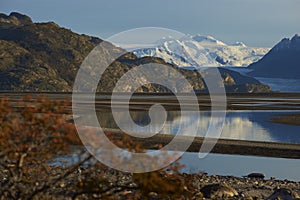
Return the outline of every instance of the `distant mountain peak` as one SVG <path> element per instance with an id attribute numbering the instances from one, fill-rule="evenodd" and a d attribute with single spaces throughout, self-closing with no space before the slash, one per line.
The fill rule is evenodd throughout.
<path id="1" fill-rule="evenodd" d="M 290 39 L 288 38 L 284 38 L 271 49 L 262 59 L 257 62 L 248 66 L 254 70 L 250 74 L 257 76 L 266 77 L 286 78 L 290 78 L 299 79 L 300 70 L 299 66 L 300 62 L 300 36 L 297 34 Z"/>
<path id="2" fill-rule="evenodd" d="M 236 42 L 231 46 L 236 46 L 247 47 L 243 42 Z"/>
<path id="3" fill-rule="evenodd" d="M 270 49 L 269 48 L 265 48 L 247 47 L 243 42 L 238 42 L 232 45 L 228 45 L 221 41 L 216 39 L 213 37 L 208 35 L 208 36 L 197 34 L 199 35 L 187 35 L 179 39 L 174 39 L 170 37 L 166 37 L 161 39 L 157 46 L 153 47 L 140 48 L 133 51 L 134 54 L 138 57 L 144 57 L 149 56 L 158 57 L 163 59 L 167 62 L 175 65 L 184 67 L 195 66 L 206 66 L 204 67 L 213 66 L 243 66 L 245 67 L 252 63 L 257 61 L 263 57 Z"/>
<path id="4" fill-rule="evenodd" d="M 291 39 L 289 38 L 284 38 L 277 44 L 276 44 L 272 50 L 273 51 L 279 51 L 291 48 L 300 50 L 300 36 L 297 34 L 295 34 Z"/>
<path id="5" fill-rule="evenodd" d="M 226 45 L 225 43 L 221 41 L 216 39 L 213 37 L 209 35 L 205 36 L 205 35 L 198 34 L 194 36 L 192 36 L 192 39 L 198 42 L 208 42 L 220 45 Z"/>
<path id="6" fill-rule="evenodd" d="M 297 34 L 296 34 L 292 37 L 291 42 L 294 43 L 299 43 L 300 45 L 300 36 Z"/>

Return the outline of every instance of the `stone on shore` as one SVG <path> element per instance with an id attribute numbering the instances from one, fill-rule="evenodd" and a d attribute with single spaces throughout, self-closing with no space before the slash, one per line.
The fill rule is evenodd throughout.
<path id="1" fill-rule="evenodd" d="M 268 196 L 268 200 L 298 200 L 296 199 L 300 200 L 300 196 L 295 192 L 287 188 L 276 188 L 275 187 L 274 192 L 269 198 Z"/>
<path id="2" fill-rule="evenodd" d="M 253 178 L 257 178 L 264 179 L 266 177 L 265 174 L 261 173 L 251 173 L 246 176 L 244 177 Z"/>
<path id="3" fill-rule="evenodd" d="M 228 198 L 233 197 L 238 195 L 237 191 L 231 187 L 225 184 L 221 184 L 217 183 L 218 184 L 213 184 L 204 186 L 200 191 L 202 192 L 204 197 L 207 198 L 213 198 L 211 199 L 218 198 Z"/>

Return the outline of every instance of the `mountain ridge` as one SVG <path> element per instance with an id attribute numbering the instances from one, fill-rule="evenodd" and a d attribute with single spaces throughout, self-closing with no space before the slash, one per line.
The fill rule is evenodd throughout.
<path id="1" fill-rule="evenodd" d="M 10 15 L 0 14 L 0 90 L 10 91 L 35 92 L 49 91 L 54 92 L 71 92 L 73 89 L 73 84 L 78 70 L 83 60 L 99 43 L 104 41 L 98 38 L 90 36 L 77 34 L 68 29 L 62 28 L 53 22 L 39 23 L 33 23 L 29 17 L 21 14 L 11 13 Z M 98 92 L 111 92 L 119 79 L 129 70 L 141 64 L 150 63 L 160 63 L 177 69 L 184 75 L 193 87 L 195 91 L 206 91 L 206 87 L 201 75 L 196 71 L 186 70 L 178 68 L 174 65 L 168 64 L 160 58 L 148 57 L 138 58 L 133 54 L 128 52 L 110 65 L 103 74 L 97 89 Z M 269 92 L 270 88 L 254 79 L 228 71 L 220 70 L 226 90 L 232 92 Z M 113 56 L 113 54 L 123 51 L 121 49 L 106 42 L 107 49 L 101 47 L 100 59 L 104 62 Z M 165 92 L 169 90 L 159 85 L 151 84 L 140 88 L 136 92 Z M 240 80 L 243 79 L 248 81 L 246 83 Z M 88 80 L 82 84 L 88 84 Z M 176 88 L 176 83 L 172 86 Z"/>
<path id="2" fill-rule="evenodd" d="M 179 66 L 187 67 L 192 66 L 212 66 L 216 67 L 235 66 L 241 66 L 245 67 L 252 63 L 257 61 L 263 57 L 270 49 L 269 48 L 247 47 L 243 42 L 237 42 L 233 44 L 229 45 L 211 36 L 206 36 L 198 34 L 194 36 L 188 35 L 180 39 L 166 38 L 163 40 L 159 40 L 155 47 L 147 48 L 143 48 L 137 49 L 133 51 L 137 57 L 141 57 L 148 56 L 158 57 L 163 59 L 167 62 Z"/>
<path id="3" fill-rule="evenodd" d="M 300 36 L 297 34 L 291 38 L 284 38 L 279 42 L 260 60 L 248 66 L 254 71 L 249 73 L 250 75 L 263 77 L 288 78 L 299 79 L 300 71 Z"/>

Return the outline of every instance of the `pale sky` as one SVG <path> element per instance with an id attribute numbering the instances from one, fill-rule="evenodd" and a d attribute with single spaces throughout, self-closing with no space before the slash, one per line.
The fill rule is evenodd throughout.
<path id="1" fill-rule="evenodd" d="M 244 42 L 248 46 L 272 47 L 274 45 L 284 37 L 291 37 L 300 31 L 300 0 L 147 0 L 53 0 L 0 0 L 0 12 L 6 14 L 15 11 L 28 15 L 36 22 L 54 21 L 61 26 L 69 28 L 78 33 L 83 33 L 99 37 L 105 39 L 119 32 L 134 28 L 145 27 L 162 27 L 176 30 L 186 34 L 195 34 L 210 35 L 229 44 L 238 41 Z"/>

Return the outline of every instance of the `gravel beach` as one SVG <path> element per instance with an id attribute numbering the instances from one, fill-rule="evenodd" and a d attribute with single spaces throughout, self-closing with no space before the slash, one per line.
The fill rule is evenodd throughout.
<path id="1" fill-rule="evenodd" d="M 165 193 L 161 194 L 158 188 L 153 187 L 153 191 L 143 191 L 143 188 L 134 179 L 134 175 L 120 172 L 109 169 L 105 170 L 95 170 L 91 173 L 89 168 L 77 170 L 64 180 L 53 186 L 47 192 L 40 195 L 40 199 L 50 198 L 55 199 L 147 199 L 152 200 L 167 199 L 182 199 L 186 200 L 207 199 L 243 199 L 247 200 L 262 199 L 280 199 L 285 200 L 300 199 L 300 182 L 295 182 L 287 180 L 277 180 L 273 178 L 265 179 L 258 176 L 262 174 L 257 174 L 257 177 L 237 177 L 229 176 L 207 175 L 206 173 L 190 174 L 179 174 L 178 179 L 182 180 L 185 183 L 184 190 L 175 198 L 170 191 L 170 195 Z M 105 181 L 96 186 L 100 188 L 97 192 L 87 191 L 83 192 L 74 190 L 78 181 L 87 175 L 91 177 L 97 177 L 97 175 L 105 176 Z M 56 173 L 64 171 L 59 167 L 54 167 L 53 169 Z M 177 184 L 170 179 L 165 184 Z M 0 172 L 2 178 L 3 173 Z"/>

